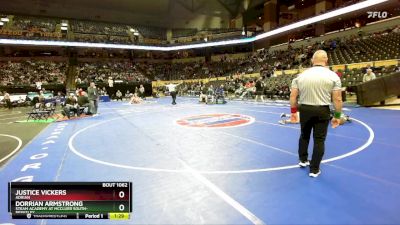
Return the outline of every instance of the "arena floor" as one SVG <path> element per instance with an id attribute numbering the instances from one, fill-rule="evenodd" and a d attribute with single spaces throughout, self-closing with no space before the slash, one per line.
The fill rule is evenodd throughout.
<path id="1" fill-rule="evenodd" d="M 318 178 L 308 178 L 308 169 L 300 169 L 297 165 L 297 145 L 300 125 L 281 125 L 277 123 L 280 113 L 288 113 L 290 107 L 285 103 L 262 103 L 231 101 L 224 105 L 204 105 L 191 98 L 177 98 L 178 105 L 172 106 L 168 97 L 149 101 L 141 105 L 130 105 L 119 102 L 101 103 L 99 110 L 101 114 L 95 117 L 50 124 L 28 144 L 22 140 L 22 145 L 27 145 L 10 159 L 0 170 L 0 192 L 1 204 L 0 223 L 27 224 L 400 224 L 400 176 L 399 172 L 400 152 L 400 111 L 346 106 L 346 113 L 353 118 L 353 122 L 334 129 L 329 129 L 322 173 Z M 63 220 L 11 220 L 7 212 L 7 182 L 22 177 L 31 178 L 35 181 L 133 181 L 133 212 L 130 221 Z M 26 164 L 38 163 L 36 169 L 23 169 Z M 23 139 L 24 133 L 17 133 L 10 130 L 10 134 Z M 47 155 L 40 159 L 30 159 L 37 154 Z M 34 124 L 24 124 L 20 126 L 47 126 Z M 15 149 L 20 142 L 14 140 Z M 0 136 L 0 140 L 5 140 L 6 136 Z"/>

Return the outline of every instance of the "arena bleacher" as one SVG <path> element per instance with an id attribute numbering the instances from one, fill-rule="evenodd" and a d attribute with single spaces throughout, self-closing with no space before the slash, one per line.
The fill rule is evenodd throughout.
<path id="1" fill-rule="evenodd" d="M 301 70 L 310 66 L 310 59 L 315 49 L 325 49 L 328 53 L 331 66 L 345 65 L 357 63 L 394 59 L 399 58 L 399 51 L 400 35 L 398 26 L 377 32 L 369 33 L 362 36 L 352 36 L 342 39 L 328 39 L 297 48 L 289 46 L 286 50 L 262 50 L 252 53 L 243 54 L 240 58 L 232 58 L 228 55 L 224 55 L 209 62 L 196 61 L 192 62 L 156 62 L 150 63 L 142 62 L 130 63 L 122 62 L 100 63 L 81 63 L 78 67 L 79 74 L 76 79 L 78 83 L 88 83 L 90 79 L 105 84 L 109 78 L 123 82 L 142 82 L 147 83 L 151 80 L 177 80 L 215 78 L 258 73 L 266 77 L 265 83 L 269 91 L 277 93 L 287 90 L 292 80 Z M 0 82 L 4 85 L 33 85 L 38 82 L 45 84 L 54 83 L 62 85 L 65 81 L 65 72 L 69 66 L 65 63 L 40 61 L 29 61 L 25 62 L 2 62 L 1 67 L 2 78 Z M 104 37 L 104 41 L 110 41 L 114 35 L 122 35 L 114 42 L 119 43 L 124 38 L 125 43 L 129 43 L 126 26 L 119 26 L 111 30 L 106 23 L 91 23 L 75 22 L 72 26 L 78 40 L 89 42 L 94 41 L 92 32 Z M 338 71 L 341 75 L 342 82 L 344 87 L 351 87 L 361 83 L 365 72 L 360 68 L 346 69 L 342 66 Z M 397 67 L 394 65 L 386 67 L 375 67 L 377 77 L 394 72 Z M 26 18 L 21 17 L 15 20 L 20 29 L 30 29 Z M 49 25 L 49 20 L 40 20 L 34 25 L 37 27 Z M 285 70 L 292 70 L 289 75 L 285 75 Z M 274 77 L 273 73 L 282 75 Z M 241 82 L 246 83 L 248 79 L 245 79 Z M 51 27 L 46 31 L 51 31 Z"/>
<path id="2" fill-rule="evenodd" d="M 400 177 L 397 173 L 400 159 L 400 122 L 400 0 L 178 0 L 133 1 L 129 0 L 13 0 L 1 2 L 0 11 L 0 225 L 29 225 L 154 224 L 202 224 L 206 225 L 253 224 L 304 224 L 400 224 Z"/>

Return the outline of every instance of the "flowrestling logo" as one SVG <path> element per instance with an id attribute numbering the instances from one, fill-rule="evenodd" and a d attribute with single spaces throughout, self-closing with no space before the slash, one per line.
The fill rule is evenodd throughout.
<path id="1" fill-rule="evenodd" d="M 234 127 L 248 125 L 254 122 L 254 118 L 246 115 L 236 114 L 218 113 L 220 114 L 205 114 L 186 117 L 178 120 L 175 122 L 179 125 L 188 127 L 207 128 L 219 128 Z"/>
<path id="2" fill-rule="evenodd" d="M 388 17 L 388 13 L 385 11 L 368 11 L 367 14 L 368 14 L 368 18 L 376 18 L 383 19 Z"/>

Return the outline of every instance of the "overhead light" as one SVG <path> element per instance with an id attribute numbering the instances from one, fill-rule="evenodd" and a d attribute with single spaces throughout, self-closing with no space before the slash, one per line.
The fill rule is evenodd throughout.
<path id="1" fill-rule="evenodd" d="M 260 21 L 262 17 L 261 16 L 257 18 L 259 19 Z"/>
<path id="2" fill-rule="evenodd" d="M 372 1 L 365 1 L 358 3 L 342 8 L 332 11 L 307 19 L 276 29 L 268 32 L 266 32 L 256 36 L 255 39 L 256 40 L 262 39 L 268 37 L 288 31 L 300 27 L 315 23 L 342 15 L 372 6 L 385 2 L 389 1 L 387 0 L 376 0 Z"/>
<path id="3" fill-rule="evenodd" d="M 9 22 L 9 18 L 1 18 L 0 21 L 5 22 Z"/>
<path id="4" fill-rule="evenodd" d="M 0 26 L 3 26 L 4 24 L 5 23 L 0 21 Z"/>
<path id="5" fill-rule="evenodd" d="M 132 28 L 130 28 L 130 32 L 134 33 L 135 31 L 136 33 L 136 29 Z"/>
<path id="6" fill-rule="evenodd" d="M 139 36 L 139 32 L 136 31 L 132 34 L 135 36 Z"/>
<path id="7" fill-rule="evenodd" d="M 61 22 L 61 26 L 66 27 L 68 26 L 68 23 L 63 22 L 62 24 Z"/>
<path id="8" fill-rule="evenodd" d="M 245 31 L 243 30 L 241 34 L 244 36 L 245 35 Z"/>
<path id="9" fill-rule="evenodd" d="M 96 43 L 78 42 L 56 41 L 29 40 L 7 39 L 0 39 L 0 44 L 11 45 L 19 45 L 42 46 L 52 46 L 73 47 L 96 48 L 121 49 L 141 50 L 158 51 L 172 51 L 189 49 L 198 48 L 210 47 L 215 46 L 221 46 L 237 44 L 241 44 L 253 42 L 256 38 L 246 38 L 242 39 L 212 42 L 195 44 L 190 45 L 174 46 L 167 47 L 155 46 L 132 45 L 122 44 L 114 44 Z"/>
<path id="10" fill-rule="evenodd" d="M 65 31 L 68 30 L 68 27 L 66 27 L 62 26 L 61 29 L 61 30 Z"/>
<path id="11" fill-rule="evenodd" d="M 98 48 L 121 49 L 143 50 L 166 51 L 172 51 L 190 49 L 207 47 L 239 44 L 243 44 L 252 42 L 285 32 L 304 26 L 322 21 L 372 6 L 388 1 L 390 0 L 375 0 L 373 1 L 364 1 L 342 8 L 307 19 L 295 23 L 270 31 L 258 35 L 254 37 L 231 40 L 185 45 L 164 47 L 158 46 L 127 45 L 123 44 L 88 43 L 80 42 L 49 41 L 31 40 L 2 39 L 0 39 L 0 44 L 28 45 L 41 46 L 60 46 L 79 47 Z"/>

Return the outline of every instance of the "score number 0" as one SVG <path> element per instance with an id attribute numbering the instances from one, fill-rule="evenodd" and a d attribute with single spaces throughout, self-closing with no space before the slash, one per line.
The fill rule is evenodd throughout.
<path id="1" fill-rule="evenodd" d="M 124 191 L 120 191 L 118 195 L 119 198 L 122 199 L 126 196 L 125 195 Z M 125 207 L 123 204 L 120 204 L 119 206 L 119 210 L 122 211 L 124 211 Z"/>

